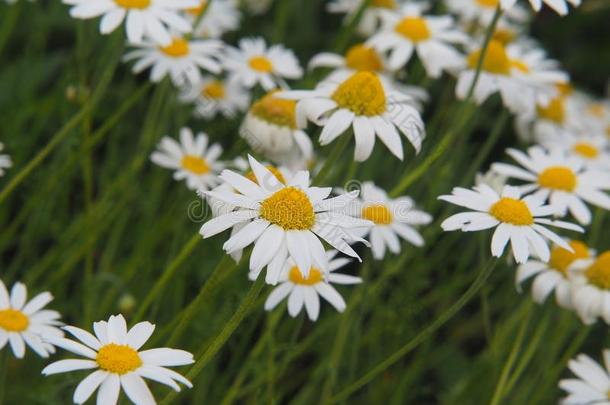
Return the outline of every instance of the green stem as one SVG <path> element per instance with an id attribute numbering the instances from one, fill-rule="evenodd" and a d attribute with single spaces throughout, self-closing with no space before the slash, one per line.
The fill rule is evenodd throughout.
<path id="1" fill-rule="evenodd" d="M 345 133 L 340 136 L 340 139 L 336 141 L 334 147 L 326 159 L 323 166 L 315 177 L 312 183 L 317 184 L 326 180 L 330 171 L 337 163 L 338 158 L 343 152 L 346 148 L 349 142 L 352 137 L 351 133 Z"/>
<path id="2" fill-rule="evenodd" d="M 9 7 L 4 6 L 9 8 L 7 12 L 5 17 L 0 25 L 0 55 L 2 55 L 3 50 L 19 20 L 19 15 L 23 6 L 20 1 L 19 3 L 13 5 Z"/>
<path id="3" fill-rule="evenodd" d="M 6 384 L 8 373 L 9 349 L 7 345 L 3 350 L 0 350 L 0 405 L 4 404 L 6 389 L 7 384 Z"/>
<path id="4" fill-rule="evenodd" d="M 349 42 L 354 31 L 360 22 L 366 10 L 372 2 L 372 0 L 363 0 L 356 12 L 351 19 L 347 25 L 343 27 L 337 38 L 335 49 L 336 53 L 343 53 Z"/>

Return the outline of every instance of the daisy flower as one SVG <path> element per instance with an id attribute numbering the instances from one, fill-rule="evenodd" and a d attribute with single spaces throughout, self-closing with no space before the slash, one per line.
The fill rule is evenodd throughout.
<path id="1" fill-rule="evenodd" d="M 574 306 L 582 321 L 586 324 L 593 324 L 599 316 L 604 320 L 606 324 L 610 324 L 610 251 L 606 251 L 597 257 L 579 260 L 574 262 L 570 268 L 573 282 L 573 292 L 572 298 Z"/>
<path id="2" fill-rule="evenodd" d="M 409 62 L 415 50 L 429 76 L 435 78 L 440 77 L 443 71 L 454 70 L 463 66 L 463 58 L 454 46 L 468 41 L 467 35 L 455 28 L 453 19 L 449 16 L 422 16 L 420 5 L 407 4 L 398 13 L 382 13 L 382 28 L 366 42 L 382 53 L 389 52 L 388 65 L 389 70 L 396 70 L 405 66 Z"/>
<path id="3" fill-rule="evenodd" d="M 224 46 L 220 40 L 188 40 L 175 36 L 169 46 L 161 47 L 151 42 L 147 42 L 138 45 L 134 45 L 137 49 L 127 53 L 123 59 L 127 62 L 137 60 L 132 69 L 136 75 L 151 67 L 150 80 L 154 82 L 159 82 L 168 75 L 176 86 L 182 86 L 187 82 L 191 84 L 198 83 L 202 80 L 201 69 L 216 74 L 220 73 L 222 69 L 220 63 L 216 58 Z"/>
<path id="4" fill-rule="evenodd" d="M 213 118 L 220 114 L 227 118 L 233 118 L 239 113 L 246 111 L 250 103 L 250 95 L 248 91 L 239 84 L 225 80 L 215 78 L 211 76 L 205 76 L 198 82 L 193 84 L 189 83 L 182 87 L 179 99 L 185 103 L 191 103 L 195 105 L 195 116 L 201 118 L 208 119 Z"/>
<path id="5" fill-rule="evenodd" d="M 559 14 L 563 16 L 567 14 L 569 10 L 568 7 L 568 2 L 575 7 L 579 6 L 582 0 L 529 0 L 529 2 L 532 7 L 536 12 L 540 11 L 543 2 L 552 9 Z M 514 7 L 518 0 L 500 0 L 501 5 L 504 10 L 509 10 Z"/>
<path id="6" fill-rule="evenodd" d="M 208 135 L 202 132 L 194 136 L 191 129 L 185 127 L 180 130 L 180 143 L 168 137 L 164 137 L 160 142 L 158 146 L 158 150 L 151 155 L 151 161 L 156 164 L 162 167 L 174 170 L 174 179 L 178 181 L 185 180 L 189 189 L 194 190 L 206 190 L 217 185 L 219 181 L 217 175 L 223 168 L 223 164 L 217 161 L 222 152 L 222 147 L 218 144 L 213 144 L 208 146 Z"/>
<path id="7" fill-rule="evenodd" d="M 236 30 L 239 26 L 241 15 L 234 0 L 215 0 L 211 1 L 205 0 L 199 0 L 199 6 L 191 8 L 186 10 L 186 18 L 191 24 L 195 24 L 205 9 L 205 13 L 193 30 L 193 36 L 207 38 L 220 38 L 225 32 Z"/>
<path id="8" fill-rule="evenodd" d="M 56 351 L 53 345 L 43 341 L 42 336 L 55 336 L 60 337 L 64 334 L 58 329 L 60 314 L 52 310 L 43 309 L 54 297 L 48 292 L 39 293 L 27 303 L 27 290 L 25 285 L 19 282 L 14 284 L 9 295 L 4 283 L 0 279 L 0 350 L 9 344 L 15 357 L 20 359 L 24 357 L 27 345 L 40 356 L 45 358 Z"/>
<path id="9" fill-rule="evenodd" d="M 492 21 L 498 7 L 500 0 L 445 0 L 445 3 L 450 12 L 458 16 L 459 20 L 466 26 L 471 28 L 474 23 L 476 28 L 481 28 L 485 29 Z M 506 18 L 512 21 L 523 22 L 528 18 L 528 12 L 518 4 L 503 12 L 503 21 Z"/>
<path id="10" fill-rule="evenodd" d="M 374 258 L 380 261 L 385 256 L 386 248 L 395 255 L 401 252 L 399 237 L 418 247 L 424 246 L 424 239 L 413 225 L 427 225 L 432 221 L 432 217 L 427 213 L 414 209 L 415 204 L 410 197 L 401 197 L 394 199 L 389 198 L 386 192 L 371 182 L 366 182 L 362 184 L 360 197 L 352 202 L 348 210 L 350 215 L 362 218 L 370 221 L 375 225 L 365 230 L 365 234 L 371 245 Z"/>
<path id="11" fill-rule="evenodd" d="M 275 92 L 270 92 L 252 105 L 240 128 L 240 135 L 249 143 L 252 148 L 274 162 L 283 163 L 298 158 L 311 159 L 313 154 L 313 146 L 310 138 L 302 129 L 298 128 L 296 120 L 296 101 L 278 98 Z"/>
<path id="12" fill-rule="evenodd" d="M 555 207 L 546 205 L 539 198 L 532 196 L 522 198 L 521 193 L 517 188 L 505 186 L 500 195 L 484 183 L 471 190 L 459 187 L 454 188 L 451 195 L 442 195 L 440 199 L 475 211 L 456 214 L 446 219 L 440 226 L 446 231 L 461 230 L 465 232 L 476 231 L 495 228 L 491 244 L 491 254 L 496 257 L 501 257 L 507 244 L 510 240 L 513 255 L 517 263 L 525 263 L 533 250 L 534 254 L 544 262 L 548 262 L 550 258 L 550 251 L 545 239 L 549 239 L 556 244 L 566 249 L 571 250 L 570 246 L 558 235 L 548 230 L 544 225 L 557 227 L 580 232 L 584 232 L 581 227 L 567 222 L 550 220 L 542 217 L 550 216 L 556 213 Z"/>
<path id="13" fill-rule="evenodd" d="M 194 363 L 192 354 L 185 351 L 167 348 L 159 348 L 140 351 L 155 329 L 154 325 L 148 322 L 137 323 L 128 332 L 125 318 L 121 314 L 110 317 L 108 321 L 100 321 L 93 324 L 95 336 L 87 331 L 73 326 L 67 326 L 63 328 L 81 342 L 61 337 L 45 337 L 50 343 L 86 358 L 61 360 L 50 364 L 41 371 L 44 376 L 79 370 L 95 370 L 79 383 L 74 393 L 73 401 L 78 404 L 84 404 L 97 389 L 97 404 L 112 405 L 117 403 L 122 388 L 129 399 L 136 404 L 156 404 L 155 400 L 143 378 L 160 382 L 180 392 L 178 381 L 191 389 L 192 385 L 185 377 L 165 367 L 188 365 Z"/>
<path id="14" fill-rule="evenodd" d="M 404 3 L 404 0 L 372 0 L 369 6 L 365 9 L 358 26 L 358 32 L 362 35 L 367 37 L 372 35 L 378 30 L 381 20 L 381 15 L 386 12 L 392 12 L 396 11 L 400 8 L 400 4 Z M 346 14 L 346 21 L 352 18 L 362 4 L 362 0 L 333 0 L 326 5 L 327 12 L 334 13 Z"/>
<path id="15" fill-rule="evenodd" d="M 601 136 L 595 136 L 575 135 L 571 133 L 565 133 L 559 136 L 543 138 L 540 142 L 548 149 L 557 149 L 562 150 L 566 153 L 575 155 L 582 159 L 589 168 L 603 170 L 610 170 L 610 140 Z"/>
<path id="16" fill-rule="evenodd" d="M 492 170 L 488 170 L 487 172 L 483 173 L 477 173 L 475 177 L 475 183 L 478 187 L 478 185 L 485 184 L 500 194 L 502 190 L 507 183 L 507 177 L 503 175 L 497 173 Z"/>
<path id="17" fill-rule="evenodd" d="M 5 172 L 5 169 L 11 168 L 12 166 L 12 161 L 10 156 L 5 154 L 0 154 L 0 177 L 4 176 Z M 4 148 L 4 144 L 0 142 L 0 153 Z"/>
<path id="18" fill-rule="evenodd" d="M 583 354 L 579 354 L 576 358 L 569 361 L 568 368 L 575 374 L 577 378 L 563 379 L 559 382 L 559 387 L 567 392 L 568 396 L 564 398 L 559 402 L 563 405 L 583 405 L 588 404 L 592 405 L 597 404 L 602 405 L 608 403 L 608 399 L 610 395 L 610 350 L 603 350 L 604 367 L 601 366 L 587 355 Z"/>
<path id="19" fill-rule="evenodd" d="M 572 251 L 567 250 L 559 246 L 554 246 L 551 251 L 550 259 L 548 263 L 535 260 L 530 260 L 526 263 L 519 266 L 517 270 L 516 279 L 517 290 L 521 292 L 521 285 L 527 280 L 533 278 L 532 289 L 532 295 L 535 302 L 543 304 L 551 293 L 555 293 L 556 302 L 561 308 L 572 309 L 572 282 L 569 275 L 569 267 L 577 260 L 590 258 L 594 253 L 582 242 L 573 240 L 568 243 Z"/>
<path id="20" fill-rule="evenodd" d="M 288 87 L 283 79 L 298 79 L 302 77 L 303 71 L 292 51 L 285 48 L 281 45 L 273 45 L 268 48 L 263 38 L 242 38 L 239 43 L 239 48 L 227 47 L 224 59 L 224 66 L 229 71 L 230 79 L 238 82 L 248 88 L 253 88 L 259 83 L 267 92 L 277 87 Z"/>
<path id="21" fill-rule="evenodd" d="M 321 67 L 332 68 L 336 70 L 330 75 L 327 79 L 332 80 L 334 74 L 355 73 L 361 71 L 371 71 L 380 74 L 384 73 L 386 64 L 383 56 L 378 53 L 376 49 L 365 44 L 356 44 L 349 48 L 344 56 L 335 53 L 325 52 L 320 53 L 313 56 L 308 65 L 309 70 Z"/>
<path id="22" fill-rule="evenodd" d="M 280 97 L 299 100 L 297 107 L 297 125 L 304 128 L 307 118 L 323 128 L 319 140 L 321 145 L 328 145 L 352 126 L 356 145 L 354 158 L 358 161 L 365 161 L 373 152 L 376 134 L 388 148 L 392 154 L 402 160 L 404 155 L 399 131 L 403 133 L 418 153 L 424 137 L 424 124 L 417 109 L 411 105 L 414 100 L 407 95 L 389 88 L 378 74 L 368 71 L 362 71 L 338 78 L 337 81 L 328 81 L 320 83 L 314 90 L 282 92 Z"/>
<path id="23" fill-rule="evenodd" d="M 180 15 L 180 11 L 188 8 L 197 6 L 198 0 L 63 0 L 63 3 L 73 6 L 70 10 L 70 15 L 75 18 L 88 19 L 103 16 L 100 25 L 100 32 L 105 35 L 112 32 L 126 20 L 126 30 L 128 41 L 136 44 L 147 38 L 162 46 L 169 46 L 172 41 L 171 29 L 183 34 L 190 32 L 192 28 L 190 23 Z"/>
<path id="24" fill-rule="evenodd" d="M 206 192 L 207 195 L 229 204 L 240 209 L 214 218 L 203 225 L 200 232 L 205 239 L 242 223 L 247 224 L 224 243 L 223 249 L 229 254 L 254 243 L 250 261 L 249 270 L 257 272 L 269 265 L 268 273 L 277 274 L 276 266 L 283 266 L 287 257 L 292 257 L 304 276 L 308 277 L 313 260 L 323 272 L 329 269 L 321 239 L 348 256 L 359 258 L 358 254 L 347 243 L 359 240 L 349 232 L 350 228 L 368 226 L 370 222 L 350 217 L 338 211 L 357 196 L 357 191 L 328 199 L 331 188 L 310 187 L 309 171 L 300 171 L 284 184 L 269 170 L 249 155 L 250 166 L 257 181 L 255 182 L 230 170 L 223 171 L 220 176 L 223 181 L 230 184 L 237 192 Z"/>
<path id="25" fill-rule="evenodd" d="M 555 150 L 548 152 L 538 146 L 528 148 L 527 154 L 515 149 L 508 149 L 507 153 L 522 167 L 501 163 L 494 163 L 491 169 L 510 178 L 522 180 L 528 183 L 520 187 L 522 193 L 530 193 L 535 191 L 535 197 L 543 201 L 549 201 L 557 210 L 558 215 L 565 216 L 568 210 L 581 224 L 588 225 L 591 221 L 591 213 L 585 202 L 610 210 L 610 197 L 601 190 L 610 190 L 610 181 L 604 172 L 587 169 L 582 159 L 574 156 L 567 156 L 562 150 Z"/>
<path id="26" fill-rule="evenodd" d="M 264 305 L 265 310 L 270 311 L 286 298 L 288 299 L 288 312 L 291 317 L 296 317 L 304 307 L 310 320 L 315 322 L 318 318 L 320 309 L 320 297 L 329 302 L 338 312 L 343 312 L 346 307 L 345 301 L 331 284 L 342 284 L 347 285 L 358 284 L 362 282 L 362 278 L 334 272 L 351 261 L 345 258 L 335 258 L 337 252 L 333 250 L 325 252 L 328 263 L 328 274 L 317 268 L 315 262 L 309 272 L 308 276 L 304 276 L 295 264 L 293 260 L 289 259 L 281 270 L 280 283 L 269 295 Z M 255 273 L 250 273 L 250 278 L 254 280 L 259 276 Z"/>

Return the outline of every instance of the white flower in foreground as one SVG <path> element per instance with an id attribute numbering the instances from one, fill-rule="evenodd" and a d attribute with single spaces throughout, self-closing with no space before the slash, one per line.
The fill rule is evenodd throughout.
<path id="1" fill-rule="evenodd" d="M 456 50 L 455 45 L 466 43 L 469 39 L 467 35 L 456 28 L 452 16 L 422 16 L 419 5 L 410 4 L 404 6 L 399 13 L 382 13 L 382 29 L 366 42 L 383 53 L 389 51 L 388 66 L 389 70 L 396 70 L 405 66 L 415 52 L 424 66 L 428 76 L 435 78 L 440 77 L 443 71 L 454 70 L 463 66 L 463 56 Z"/>
<path id="2" fill-rule="evenodd" d="M 0 154 L 0 177 L 4 175 L 5 173 L 5 169 L 11 168 L 12 166 L 12 161 L 10 156 L 5 154 Z M 4 149 L 4 145 L 0 141 L 0 152 Z"/>
<path id="3" fill-rule="evenodd" d="M 424 239 L 414 227 L 416 225 L 428 225 L 433 219 L 428 213 L 414 209 L 415 205 L 412 199 L 408 197 L 400 197 L 392 200 L 384 190 L 376 186 L 371 182 L 364 182 L 362 186 L 360 197 L 352 202 L 348 210 L 350 215 L 362 218 L 371 221 L 374 225 L 365 231 L 365 236 L 371 245 L 374 258 L 380 260 L 384 258 L 387 249 L 394 254 L 399 254 L 401 249 L 399 237 L 414 245 L 419 247 L 424 245 Z"/>
<path id="4" fill-rule="evenodd" d="M 297 125 L 304 128 L 307 119 L 323 127 L 319 141 L 321 145 L 328 145 L 352 126 L 355 142 L 355 160 L 364 161 L 368 159 L 374 148 L 376 135 L 385 144 L 392 154 L 402 160 L 404 155 L 399 131 L 403 133 L 415 149 L 416 153 L 420 151 L 422 142 L 425 135 L 424 124 L 418 111 L 413 105 L 414 100 L 409 96 L 388 87 L 378 74 L 368 71 L 362 71 L 349 76 L 345 76 L 339 81 L 326 81 L 319 84 L 314 90 L 292 91 L 281 92 L 280 97 L 299 100 L 297 107 Z"/>
<path id="5" fill-rule="evenodd" d="M 296 317 L 304 307 L 310 320 L 315 322 L 319 316 L 320 306 L 320 297 L 329 302 L 338 312 L 343 312 L 346 307 L 345 301 L 331 284 L 342 284 L 347 285 L 362 283 L 362 278 L 334 272 L 349 263 L 350 259 L 342 258 L 335 258 L 337 252 L 333 250 L 325 252 L 328 263 L 328 270 L 326 274 L 318 268 L 315 262 L 305 278 L 290 258 L 281 270 L 280 283 L 269 295 L 264 305 L 265 310 L 269 311 L 276 307 L 281 301 L 288 297 L 288 312 L 291 317 Z M 249 277 L 254 280 L 259 276 L 252 272 Z"/>
<path id="6" fill-rule="evenodd" d="M 162 46 L 168 46 L 172 42 L 171 29 L 183 34 L 190 32 L 192 28 L 189 22 L 180 15 L 179 11 L 197 6 L 198 0 L 63 0 L 63 3 L 74 6 L 70 9 L 70 15 L 75 18 L 86 19 L 102 16 L 99 30 L 103 34 L 108 34 L 112 32 L 126 19 L 126 30 L 128 41 L 132 43 L 140 43 L 146 37 Z"/>
<path id="7" fill-rule="evenodd" d="M 547 201 L 557 209 L 557 215 L 565 216 L 568 210 L 580 223 L 586 225 L 590 223 L 592 215 L 585 202 L 610 210 L 610 196 L 601 190 L 610 190 L 610 179 L 607 172 L 588 169 L 580 158 L 573 156 L 568 156 L 561 150 L 553 150 L 549 152 L 538 146 L 528 148 L 527 154 L 515 149 L 508 149 L 507 153 L 522 167 L 501 163 L 492 164 L 492 170 L 500 174 L 527 182 L 527 184 L 519 187 L 522 193 L 530 193 L 535 191 L 535 196 L 542 201 Z"/>
<path id="8" fill-rule="evenodd" d="M 168 169 L 175 170 L 174 179 L 178 181 L 185 180 L 189 189 L 194 190 L 206 190 L 213 187 L 219 183 L 218 177 L 218 173 L 223 169 L 223 165 L 216 161 L 222 152 L 222 147 L 218 144 L 208 145 L 208 136 L 204 133 L 199 133 L 194 137 L 192 130 L 186 127 L 181 129 L 180 134 L 180 143 L 168 137 L 164 137 L 159 144 L 158 149 L 151 156 L 151 161 L 160 166 Z"/>
<path id="9" fill-rule="evenodd" d="M 231 185 L 236 192 L 217 192 L 209 191 L 205 194 L 238 208 L 234 211 L 214 218 L 203 225 L 200 232 L 205 239 L 240 224 L 247 224 L 224 243 L 223 249 L 229 254 L 255 243 L 250 259 L 250 270 L 257 272 L 269 265 L 268 274 L 278 274 L 277 267 L 283 266 L 287 258 L 291 256 L 304 276 L 308 276 L 312 263 L 317 263 L 322 271 L 328 271 L 328 265 L 321 239 L 327 242 L 334 248 L 352 257 L 359 258 L 358 254 L 347 243 L 359 240 L 348 232 L 350 228 L 369 226 L 369 222 L 350 217 L 338 211 L 358 196 L 355 192 L 328 199 L 332 188 L 310 187 L 309 171 L 299 172 L 284 184 L 268 169 L 249 155 L 250 166 L 257 181 L 255 182 L 228 169 L 221 173 L 220 178 Z"/>
<path id="10" fill-rule="evenodd" d="M 575 261 L 572 265 L 570 269 L 573 282 L 573 293 L 572 297 L 575 308 L 580 317 L 585 324 L 593 324 L 599 316 L 608 324 L 610 324 L 610 251 L 606 251 L 597 257 Z"/>
<path id="11" fill-rule="evenodd" d="M 575 135 L 567 133 L 562 134 L 562 135 L 541 139 L 541 143 L 548 149 L 555 150 L 561 150 L 565 153 L 577 156 L 584 161 L 588 168 L 606 171 L 610 170 L 610 141 L 607 137 L 599 136 Z"/>
<path id="12" fill-rule="evenodd" d="M 179 97 L 182 102 L 195 104 L 195 116 L 206 119 L 214 118 L 216 115 L 220 114 L 227 118 L 233 118 L 239 113 L 247 110 L 250 103 L 250 93 L 238 83 L 222 80 L 210 76 L 206 76 L 196 83 L 187 83 L 181 89 L 181 93 Z"/>
<path id="13" fill-rule="evenodd" d="M 216 59 L 224 46 L 221 41 L 212 39 L 208 40 L 188 40 L 175 36 L 169 46 L 162 47 L 150 42 L 134 45 L 137 49 L 126 54 L 122 60 L 127 61 L 137 60 L 132 69 L 136 75 L 151 67 L 150 80 L 154 82 L 159 82 L 168 75 L 176 86 L 199 83 L 203 78 L 200 69 L 216 74 L 220 73 L 222 69 L 219 61 Z"/>
<path id="14" fill-rule="evenodd" d="M 249 89 L 259 84 L 268 92 L 277 87 L 288 87 L 283 79 L 298 79 L 302 77 L 303 71 L 293 52 L 280 45 L 273 45 L 268 48 L 263 38 L 242 38 L 239 43 L 239 48 L 228 47 L 225 52 L 224 65 L 229 72 L 229 78 L 238 82 Z"/>
<path id="15" fill-rule="evenodd" d="M 559 382 L 559 387 L 567 392 L 568 396 L 561 400 L 559 404 L 566 405 L 607 405 L 610 401 L 610 350 L 603 350 L 604 368 L 588 356 L 584 354 L 580 354 L 568 363 L 568 368 L 575 374 L 577 378 L 563 379 Z"/>
<path id="16" fill-rule="evenodd" d="M 465 232 L 476 231 L 495 228 L 491 244 L 491 254 L 496 257 L 501 257 L 509 240 L 516 263 L 525 263 L 532 252 L 545 263 L 550 259 L 550 251 L 545 239 L 548 239 L 560 246 L 570 250 L 572 249 L 562 238 L 541 225 L 549 225 L 579 232 L 584 232 L 581 227 L 567 222 L 550 220 L 542 217 L 550 216 L 556 213 L 556 207 L 544 205 L 542 200 L 533 196 L 522 198 L 519 189 L 506 185 L 500 195 L 483 183 L 472 190 L 459 187 L 454 188 L 451 195 L 442 195 L 440 199 L 475 211 L 456 214 L 446 219 L 441 225 L 444 231 L 461 230 Z"/>
<path id="17" fill-rule="evenodd" d="M 576 7 L 580 5 L 581 0 L 529 0 L 529 2 L 532 7 L 536 12 L 540 11 L 543 2 L 552 9 L 559 14 L 563 16 L 567 14 L 569 10 L 568 7 L 568 3 L 569 3 Z M 518 0 L 500 0 L 501 5 L 504 10 L 508 10 L 515 6 Z"/>
<path id="18" fill-rule="evenodd" d="M 192 385 L 185 377 L 165 367 L 188 365 L 194 363 L 192 354 L 185 351 L 167 348 L 159 348 L 139 351 L 154 332 L 155 326 L 148 322 L 137 323 L 128 331 L 125 319 L 122 315 L 110 316 L 108 321 L 100 321 L 93 324 L 95 336 L 85 330 L 70 325 L 63 328 L 81 342 L 59 337 L 45 337 L 50 343 L 86 358 L 61 360 L 50 364 L 42 370 L 42 374 L 49 375 L 80 370 L 95 370 L 79 383 L 74 393 L 73 401 L 78 404 L 85 403 L 94 391 L 98 390 L 97 404 L 112 405 L 117 403 L 121 388 L 132 402 L 139 405 L 156 404 L 155 400 L 143 378 L 160 382 L 180 392 L 178 381 L 191 389 Z"/>
<path id="19" fill-rule="evenodd" d="M 4 348 L 8 342 L 16 358 L 23 358 L 25 354 L 26 344 L 40 356 L 45 358 L 55 352 L 55 348 L 50 344 L 43 341 L 42 336 L 52 335 L 62 337 L 63 333 L 58 328 L 60 315 L 57 311 L 43 309 L 54 297 L 48 292 L 39 293 L 27 303 L 27 291 L 25 285 L 19 282 L 14 284 L 9 295 L 4 283 L 0 279 L 0 349 Z"/>
<path id="20" fill-rule="evenodd" d="M 213 38 L 220 38 L 226 32 L 236 30 L 239 26 L 241 15 L 234 0 L 199 0 L 199 6 L 187 9 L 186 14 L 187 19 L 194 25 L 201 14 L 205 9 L 205 13 L 193 30 L 194 37 Z"/>
<path id="21" fill-rule="evenodd" d="M 573 251 L 569 251 L 559 246 L 554 246 L 551 251 L 550 259 L 548 263 L 535 260 L 530 260 L 526 263 L 519 266 L 517 270 L 516 279 L 517 290 L 521 291 L 521 284 L 533 277 L 532 290 L 532 296 L 535 302 L 540 304 L 544 303 L 550 294 L 554 292 L 556 300 L 559 306 L 568 309 L 572 309 L 572 282 L 570 278 L 569 269 L 573 262 L 580 259 L 586 259 L 592 256 L 593 253 L 583 242 L 577 241 L 570 241 L 569 244 Z"/>

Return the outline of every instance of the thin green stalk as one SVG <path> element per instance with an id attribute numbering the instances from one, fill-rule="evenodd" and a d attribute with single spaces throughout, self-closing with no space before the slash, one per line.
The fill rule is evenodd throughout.
<path id="1" fill-rule="evenodd" d="M 257 299 L 260 293 L 265 285 L 264 280 L 265 279 L 264 272 L 261 273 L 250 289 L 248 293 L 236 311 L 221 331 L 198 359 L 186 375 L 187 379 L 194 380 L 209 362 L 222 348 L 243 320 Z M 173 403 L 178 394 L 177 392 L 173 391 L 166 396 L 160 403 L 160 405 L 165 405 Z"/>
<path id="2" fill-rule="evenodd" d="M 356 12 L 350 20 L 348 24 L 343 27 L 337 38 L 335 49 L 336 53 L 343 53 L 348 44 L 354 31 L 357 27 L 361 20 L 366 10 L 372 2 L 372 0 L 363 0 Z"/>
<path id="3" fill-rule="evenodd" d="M 4 399 L 6 391 L 6 386 L 7 386 L 6 382 L 8 374 L 9 349 L 9 348 L 4 346 L 3 350 L 0 350 L 0 405 L 4 405 Z"/>
<path id="4" fill-rule="evenodd" d="M 345 133 L 339 136 L 340 139 L 336 140 L 335 145 L 326 159 L 323 166 L 315 177 L 312 183 L 317 184 L 326 180 L 330 171 L 336 164 L 339 157 L 343 153 L 352 137 L 351 133 Z"/>
<path id="5" fill-rule="evenodd" d="M 22 1 L 9 7 L 4 19 L 0 25 L 0 56 L 1 56 L 5 46 L 13 31 L 17 24 L 21 10 L 23 6 Z"/>

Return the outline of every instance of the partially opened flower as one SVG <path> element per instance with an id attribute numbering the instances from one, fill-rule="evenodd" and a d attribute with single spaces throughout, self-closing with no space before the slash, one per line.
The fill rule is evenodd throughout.
<path id="1" fill-rule="evenodd" d="M 576 7 L 580 5 L 581 0 L 529 0 L 529 2 L 532 7 L 536 12 L 540 11 L 543 3 L 553 9 L 554 11 L 563 16 L 567 14 L 569 10 L 568 3 Z M 500 3 L 503 9 L 509 10 L 517 4 L 517 0 L 500 0 Z"/>
<path id="2" fill-rule="evenodd" d="M 321 145 L 327 145 L 343 134 L 351 127 L 355 138 L 355 161 L 365 161 L 371 156 L 377 136 L 385 144 L 392 154 L 402 160 L 404 156 L 400 132 L 408 139 L 418 153 L 425 135 L 423 122 L 419 113 L 413 105 L 414 100 L 409 96 L 391 89 L 378 74 L 368 71 L 361 71 L 354 74 L 335 78 L 337 80 L 322 82 L 314 90 L 292 91 L 281 92 L 280 97 L 299 100 L 297 107 L 297 125 L 305 126 L 307 118 L 323 128 L 319 140 Z"/>
<path id="3" fill-rule="evenodd" d="M 43 309 L 54 297 L 48 292 L 44 292 L 37 295 L 28 302 L 27 297 L 27 290 L 24 284 L 18 282 L 14 284 L 9 295 L 4 283 L 0 279 L 0 350 L 9 344 L 15 357 L 20 358 L 24 357 L 27 345 L 40 356 L 45 358 L 56 351 L 53 345 L 43 341 L 42 337 L 48 335 L 60 337 L 64 335 L 58 327 L 61 323 L 59 319 L 61 314 L 52 310 Z"/>
<path id="4" fill-rule="evenodd" d="M 0 154 L 0 177 L 2 177 L 5 173 L 5 169 L 11 168 L 12 166 L 12 161 L 10 156 L 6 154 Z M 4 145 L 0 141 L 0 152 L 4 149 Z"/>
<path id="5" fill-rule="evenodd" d="M 238 83 L 212 77 L 213 76 L 204 76 L 198 83 L 186 83 L 181 89 L 180 100 L 186 103 L 193 103 L 195 106 L 195 116 L 201 118 L 208 119 L 213 118 L 218 115 L 222 115 L 227 118 L 233 118 L 239 113 L 246 111 L 250 103 L 250 95 L 248 91 Z"/>
<path id="6" fill-rule="evenodd" d="M 215 186 L 219 183 L 218 175 L 224 166 L 217 160 L 222 152 L 222 147 L 218 144 L 208 145 L 208 136 L 204 133 L 199 133 L 194 137 L 192 130 L 186 127 L 181 129 L 180 134 L 180 143 L 168 137 L 164 137 L 159 144 L 158 149 L 151 156 L 151 160 L 159 166 L 174 170 L 174 179 L 178 181 L 185 180 L 189 189 L 194 190 L 206 190 Z"/>
<path id="7" fill-rule="evenodd" d="M 610 210 L 610 196 L 602 190 L 610 190 L 610 179 L 607 172 L 598 171 L 591 169 L 587 169 L 584 163 L 580 158 L 573 156 L 567 156 L 564 151 L 555 149 L 549 152 L 538 146 L 528 148 L 527 154 L 515 149 L 508 149 L 507 153 L 522 167 L 501 163 L 492 164 L 492 170 L 511 178 L 522 180 L 527 183 L 520 187 L 523 193 L 535 192 L 535 196 L 542 201 L 548 201 L 558 210 L 557 214 L 562 216 L 566 215 L 568 210 L 580 223 L 586 225 L 591 222 L 591 212 L 584 202 Z"/>
<path id="8" fill-rule="evenodd" d="M 610 324 L 610 251 L 606 251 L 598 256 L 582 259 L 574 262 L 571 266 L 570 270 L 573 283 L 573 293 L 572 297 L 574 306 L 582 321 L 586 324 L 591 324 L 596 322 L 597 318 L 601 317 L 606 324 Z"/>
<path id="9" fill-rule="evenodd" d="M 50 364 L 41 371 L 45 376 L 79 370 L 94 370 L 80 382 L 74 393 L 73 401 L 78 404 L 83 404 L 98 389 L 97 403 L 107 405 L 117 404 L 121 389 L 134 404 L 156 404 L 155 400 L 144 379 L 148 379 L 162 383 L 180 392 L 179 382 L 190 388 L 192 384 L 180 374 L 165 367 L 188 365 L 194 362 L 192 354 L 182 350 L 163 348 L 140 350 L 154 332 L 155 326 L 148 322 L 139 322 L 128 331 L 125 318 L 121 314 L 110 317 L 108 321 L 100 321 L 93 324 L 95 336 L 87 331 L 73 326 L 64 326 L 64 329 L 79 340 L 76 341 L 60 337 L 44 337 L 49 343 L 86 358 L 61 360 Z"/>
<path id="10" fill-rule="evenodd" d="M 576 358 L 569 361 L 568 368 L 575 374 L 577 378 L 563 379 L 559 382 L 559 387 L 567 392 L 568 396 L 559 401 L 563 405 L 607 404 L 610 393 L 610 350 L 603 350 L 604 363 L 603 367 L 588 356 L 584 354 L 579 354 Z"/>
<path id="11" fill-rule="evenodd" d="M 171 29 L 183 34 L 190 32 L 192 28 L 190 23 L 180 15 L 180 11 L 197 6 L 199 0 L 63 0 L 63 3 L 74 6 L 70 9 L 71 16 L 75 18 L 86 19 L 102 16 L 100 30 L 102 34 L 108 34 L 112 32 L 126 20 L 126 31 L 129 42 L 136 44 L 147 38 L 162 46 L 169 46 L 172 41 Z"/>
<path id="12" fill-rule="evenodd" d="M 546 238 L 566 249 L 571 250 L 570 246 L 558 235 L 547 229 L 544 225 L 558 227 L 579 232 L 584 232 L 581 227 L 567 222 L 550 220 L 545 218 L 556 213 L 556 207 L 544 205 L 544 201 L 533 196 L 521 197 L 521 193 L 517 188 L 505 186 L 500 196 L 486 184 L 481 184 L 472 190 L 458 187 L 454 188 L 451 195 L 442 195 L 440 199 L 475 211 L 456 214 L 444 220 L 441 225 L 444 231 L 460 230 L 466 232 L 495 228 L 491 244 L 491 252 L 493 256 L 501 257 L 510 240 L 513 255 L 517 263 L 525 263 L 532 253 L 543 261 L 548 262 L 550 258 L 550 252 Z"/>
<path id="13" fill-rule="evenodd" d="M 295 317 L 305 308 L 310 321 L 316 321 L 320 311 L 320 297 L 329 302 L 338 312 L 343 312 L 347 305 L 342 297 L 331 284 L 338 284 L 349 285 L 361 283 L 362 278 L 334 272 L 349 263 L 350 259 L 336 258 L 337 252 L 333 250 L 326 252 L 326 259 L 328 263 L 328 269 L 326 273 L 318 268 L 315 260 L 307 276 L 303 275 L 292 259 L 288 260 L 281 269 L 281 274 L 279 278 L 280 283 L 269 295 L 265 303 L 265 310 L 269 311 L 276 307 L 281 301 L 288 297 L 288 312 L 291 317 Z M 254 280 L 259 276 L 254 272 L 250 272 L 250 278 Z"/>
<path id="14" fill-rule="evenodd" d="M 208 38 L 220 38 L 224 33 L 235 30 L 239 27 L 241 16 L 240 12 L 234 0 L 198 0 L 199 4 L 197 7 L 190 8 L 186 10 L 186 17 L 193 26 L 198 20 L 198 24 L 193 29 L 193 34 L 195 37 Z M 203 13 L 203 17 L 199 17 Z"/>

